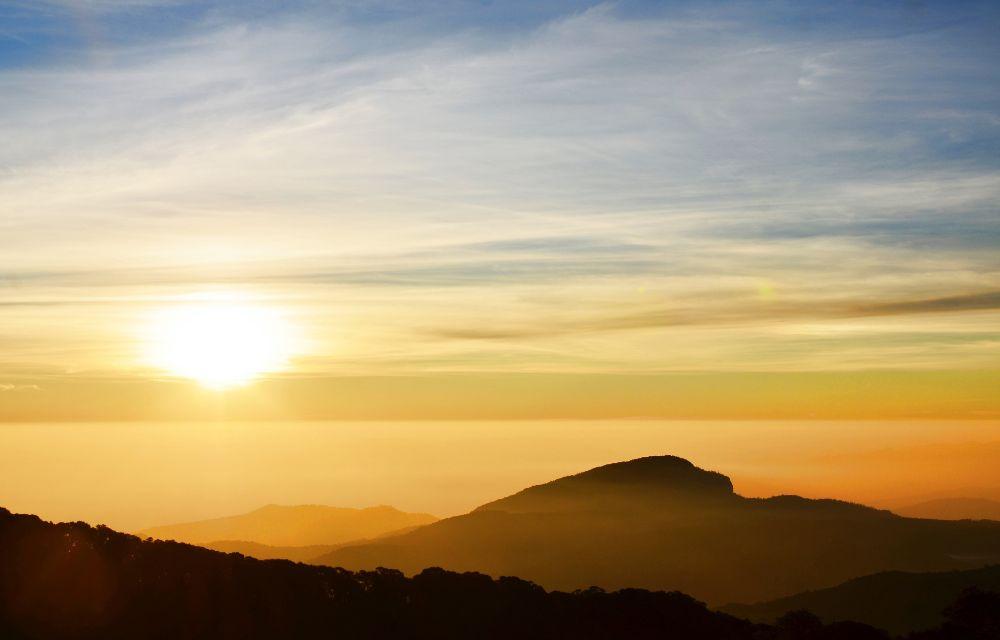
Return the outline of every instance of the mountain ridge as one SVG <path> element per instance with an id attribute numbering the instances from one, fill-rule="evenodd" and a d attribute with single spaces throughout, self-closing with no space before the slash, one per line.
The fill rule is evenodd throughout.
<path id="1" fill-rule="evenodd" d="M 600 502 L 603 494 L 611 491 L 620 499 L 620 492 L 614 491 L 626 487 L 639 493 L 636 504 L 619 504 L 620 509 L 642 505 L 648 501 L 698 499 L 727 499 L 734 495 L 732 481 L 721 473 L 700 469 L 687 460 L 676 456 L 647 456 L 637 459 L 607 464 L 589 470 L 523 489 L 509 496 L 479 506 L 473 511 L 546 512 L 579 508 L 581 502 Z"/>
<path id="2" fill-rule="evenodd" d="M 80 522 L 57 524 L 0 509 L 0 637 L 12 640 L 131 640 L 135 638 L 236 640 L 311 639 L 325 637 L 446 640 L 568 637 L 598 640 L 625 634 L 638 640 L 656 640 L 668 634 L 680 640 L 760 640 L 769 628 L 711 610 L 685 594 L 630 589 L 612 593 L 594 589 L 575 593 L 547 592 L 531 582 L 511 577 L 495 580 L 481 574 L 428 569 L 410 579 L 393 570 L 359 572 L 273 560 L 263 561 L 176 542 L 145 539 Z M 831 626 L 821 640 L 856 640 L 858 630 L 877 640 L 879 632 L 861 625 Z"/>
<path id="3" fill-rule="evenodd" d="M 1000 560 L 1000 523 L 935 521 L 904 518 L 885 510 L 832 499 L 818 500 L 789 495 L 750 499 L 732 492 L 730 480 L 717 472 L 703 470 L 676 456 L 651 457 L 614 463 L 538 485 L 485 504 L 468 513 L 426 525 L 410 533 L 359 545 L 345 545 L 315 560 L 323 564 L 358 569 L 392 566 L 411 573 L 431 565 L 453 570 L 476 570 L 492 575 L 519 575 L 552 589 L 570 590 L 594 584 L 610 589 L 626 586 L 681 590 L 711 603 L 762 601 L 834 585 L 862 575 L 888 570 L 928 571 L 971 568 Z M 771 576 L 765 586 L 755 577 L 760 575 Z"/>
<path id="4" fill-rule="evenodd" d="M 966 589 L 976 588 L 1000 592 L 1000 564 L 974 569 L 939 572 L 915 572 L 889 571 L 858 577 L 829 588 L 809 591 L 767 602 L 752 604 L 730 604 L 718 608 L 718 610 L 755 621 L 771 623 L 789 611 L 807 610 L 829 623 L 841 620 L 853 620 L 884 629 L 894 634 L 905 634 L 931 628 L 942 623 L 944 609 Z"/>
<path id="5" fill-rule="evenodd" d="M 437 518 L 429 514 L 404 512 L 388 505 L 360 508 L 336 507 L 312 504 L 302 505 L 286 505 L 268 504 L 243 514 L 151 527 L 135 532 L 138 536 L 173 540 L 195 544 L 205 544 L 223 541 L 242 541 L 274 547 L 328 546 L 376 538 L 381 535 L 435 522 Z"/>
<path id="6" fill-rule="evenodd" d="M 456 640 L 474 637 L 485 640 L 570 638 L 601 640 L 616 637 L 657 640 L 668 637 L 680 640 L 888 640 L 888 634 L 862 621 L 825 622 L 805 610 L 786 613 L 773 624 L 752 622 L 722 611 L 713 611 L 686 594 L 630 588 L 611 592 L 590 588 L 569 593 L 545 590 L 534 583 L 513 577 L 494 579 L 480 573 L 457 573 L 431 567 L 410 578 L 392 569 L 356 572 L 277 560 L 261 561 L 234 553 L 226 554 L 183 543 L 145 539 L 81 522 L 54 523 L 0 509 L 0 637 L 11 640 L 97 640 L 168 639 L 257 640 L 341 637 L 374 639 Z M 952 640 L 994 637 L 1000 623 L 1000 592 L 966 591 L 946 607 L 940 626 L 920 633 L 921 640 Z"/>

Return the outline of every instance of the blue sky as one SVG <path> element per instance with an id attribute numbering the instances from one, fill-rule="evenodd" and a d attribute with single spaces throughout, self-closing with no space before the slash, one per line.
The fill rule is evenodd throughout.
<path id="1" fill-rule="evenodd" d="M 311 371 L 459 370 L 584 371 L 996 368 L 1000 158 L 1000 9 L 995 3 L 449 2 L 217 3 L 93 0 L 0 3 L 0 309 L 0 337 L 8 342 L 0 368 L 11 380 L 26 375 L 141 370 L 133 327 L 148 307 L 193 295 L 242 295 L 288 307 L 315 340 L 301 367 Z"/>

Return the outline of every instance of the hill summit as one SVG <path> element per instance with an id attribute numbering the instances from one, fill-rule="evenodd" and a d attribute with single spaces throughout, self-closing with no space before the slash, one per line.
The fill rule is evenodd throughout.
<path id="1" fill-rule="evenodd" d="M 719 473 L 702 469 L 680 457 L 665 455 L 646 457 L 605 465 L 577 474 L 525 489 L 508 497 L 479 506 L 475 511 L 503 511 L 511 513 L 547 513 L 598 509 L 603 510 L 623 510 L 651 507 L 660 502 L 666 503 L 696 501 L 700 502 L 735 498 L 733 484 L 729 478 Z"/>

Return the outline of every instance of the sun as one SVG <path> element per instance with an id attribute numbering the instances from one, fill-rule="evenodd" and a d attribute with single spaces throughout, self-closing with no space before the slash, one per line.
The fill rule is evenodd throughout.
<path id="1" fill-rule="evenodd" d="M 286 367 L 292 350 L 290 325 L 281 313 L 265 306 L 225 301 L 209 301 L 180 304 L 155 310 L 148 326 L 147 359 L 151 365 L 177 376 L 193 379 L 209 389 L 225 389 L 245 384 L 264 373 L 277 371 Z"/>

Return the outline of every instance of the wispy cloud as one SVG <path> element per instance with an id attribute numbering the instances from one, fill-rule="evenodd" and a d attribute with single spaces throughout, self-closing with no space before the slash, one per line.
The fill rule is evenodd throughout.
<path id="1" fill-rule="evenodd" d="M 70 307 L 126 329 L 140 307 L 193 290 L 235 288 L 294 305 L 317 336 L 317 350 L 341 362 L 385 360 L 535 368 L 540 361 L 568 366 L 690 366 L 679 354 L 699 348 L 713 367 L 836 366 L 834 328 L 886 337 L 884 356 L 894 362 L 947 367 L 965 362 L 928 335 L 982 334 L 989 326 L 999 280 L 995 204 L 1000 198 L 999 49 L 992 32 L 998 12 L 984 3 L 962 12 L 851 7 L 807 34 L 793 25 L 823 9 L 818 4 L 749 6 L 553 3 L 484 7 L 477 3 L 430 3 L 420 12 L 395 3 L 300 4 L 277 11 L 255 3 L 213 5 L 98 0 L 78 5 L 86 20 L 49 2 L 43 19 L 23 3 L 11 25 L 34 56 L 2 61 L 0 83 L 0 334 L 11 361 L 100 368 L 94 353 L 121 354 L 114 366 L 127 368 L 131 337 L 53 320 Z M 899 328 L 916 314 L 941 311 L 930 332 Z M 104 35 L 54 40 L 36 35 L 77 29 Z M 803 340 L 818 322 L 829 331 L 821 348 Z M 50 349 L 20 349 L 43 331 L 51 336 Z M 910 335 L 914 356 L 899 357 L 898 335 Z M 841 363 L 859 362 L 845 338 Z M 996 345 L 979 343 L 997 365 Z"/>
<path id="2" fill-rule="evenodd" d="M 39 391 L 40 387 L 35 384 L 20 384 L 0 383 L 0 392 L 10 392 L 33 391 Z"/>
<path id="3" fill-rule="evenodd" d="M 608 315 L 568 320 L 556 318 L 539 320 L 526 326 L 509 326 L 459 327 L 432 331 L 431 335 L 449 339 L 502 340 L 530 339 L 573 334 L 708 325 L 768 324 L 778 320 L 824 320 L 860 317 L 869 317 L 1000 309 L 1000 292 L 993 291 L 984 293 L 866 305 L 844 301 L 817 305 L 809 299 L 785 301 L 778 303 L 748 301 L 746 296 L 733 296 L 727 303 L 683 309 L 665 307 L 626 315 Z"/>
<path id="4" fill-rule="evenodd" d="M 1000 309 L 1000 291 L 991 291 L 981 293 L 915 300 L 908 300 L 862 306 L 857 308 L 858 313 L 869 315 L 883 315 L 925 313 L 937 313 Z"/>

